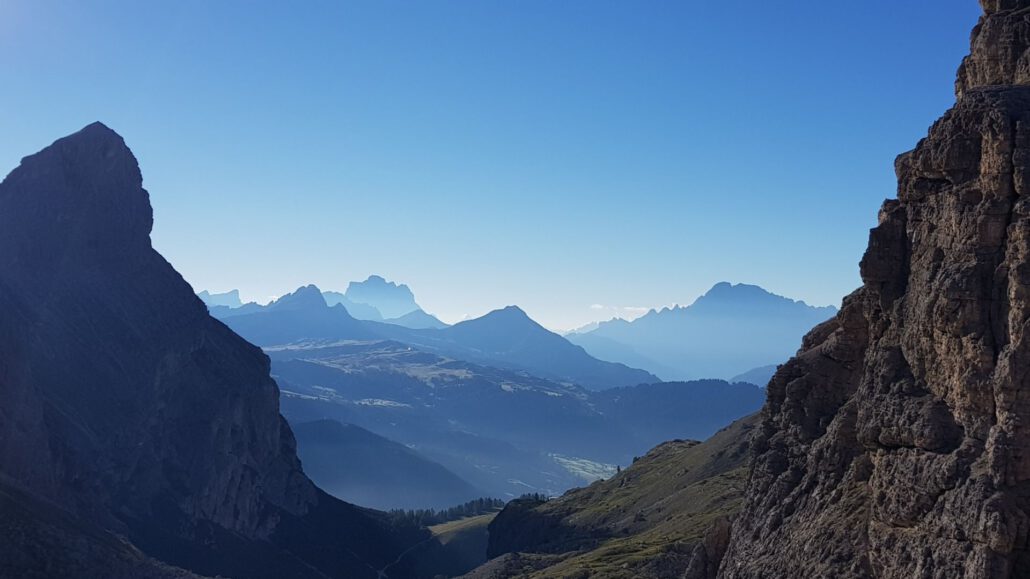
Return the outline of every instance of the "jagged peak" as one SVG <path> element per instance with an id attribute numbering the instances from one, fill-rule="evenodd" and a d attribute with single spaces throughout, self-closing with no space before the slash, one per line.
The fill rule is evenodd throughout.
<path id="1" fill-rule="evenodd" d="M 980 0 L 981 6 L 986 14 L 993 14 L 1001 11 L 1014 10 L 1020 10 L 1030 8 L 1030 0 Z"/>
<path id="2" fill-rule="evenodd" d="M 530 319 L 527 313 L 517 305 L 509 305 L 493 311 L 487 314 L 488 316 L 492 315 L 493 316 L 513 318 L 519 318 Z"/>
<path id="3" fill-rule="evenodd" d="M 403 292 L 410 293 L 410 288 L 405 284 L 386 280 L 384 277 L 375 274 L 368 276 L 363 282 L 350 282 L 347 291 L 357 290 L 364 286 L 371 288 L 376 288 L 380 287 L 387 288 L 394 290 L 400 290 Z"/>
<path id="4" fill-rule="evenodd" d="M 1030 0 L 980 0 L 984 13 L 971 36 L 970 54 L 962 61 L 958 71 L 955 85 L 956 97 L 961 98 L 966 92 L 980 87 L 1010 85 L 1030 85 L 1030 22 L 1025 11 L 1030 8 Z"/>
<path id="5" fill-rule="evenodd" d="M 518 326 L 521 327 L 542 327 L 536 322 L 523 310 L 519 307 L 514 305 L 510 305 L 505 307 L 493 310 L 480 317 L 465 321 L 452 327 L 464 326 L 468 327 L 483 324 L 502 324 L 508 327 Z"/>
<path id="6" fill-rule="evenodd" d="M 148 194 L 142 187 L 142 179 L 137 160 L 120 135 L 102 123 L 95 122 L 72 134 L 57 140 L 37 153 L 24 158 L 0 185 L 0 237 L 6 240 L 4 252 L 23 256 L 30 251 L 33 260 L 62 259 L 70 252 L 80 255 L 90 252 L 112 255 L 150 247 L 149 235 L 153 224 L 153 214 Z"/>
<path id="7" fill-rule="evenodd" d="M 308 285 L 299 287 L 298 289 L 275 300 L 269 307 L 276 310 L 289 309 L 293 310 L 314 308 L 317 309 L 326 309 L 328 305 L 320 289 L 312 283 Z"/>

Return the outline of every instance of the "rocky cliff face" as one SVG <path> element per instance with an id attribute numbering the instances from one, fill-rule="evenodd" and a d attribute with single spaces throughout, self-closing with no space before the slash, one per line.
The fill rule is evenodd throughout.
<path id="1" fill-rule="evenodd" d="M 972 51 L 959 70 L 956 104 L 915 148 L 897 159 L 898 199 L 885 202 L 860 267 L 864 286 L 847 298 L 839 316 L 811 331 L 797 357 L 781 368 L 768 386 L 768 399 L 756 439 L 745 507 L 737 520 L 718 576 L 727 577 L 1021 577 L 1030 574 L 1030 348 L 1030 85 L 1030 0 L 983 1 L 985 14 L 973 34 Z"/>
<path id="2" fill-rule="evenodd" d="M 130 539 L 150 556 L 203 573 L 245 577 L 279 573 L 294 576 L 370 576 L 417 537 L 397 535 L 379 518 L 324 496 L 302 473 L 291 432 L 278 412 L 278 391 L 266 356 L 210 316 L 188 284 L 150 245 L 152 212 L 135 158 L 118 135 L 98 122 L 25 159 L 0 185 L 0 398 L 0 482 L 62 511 L 61 520 L 75 520 Z M 334 547 L 341 555 L 308 557 L 292 544 L 307 541 Z M 39 570 L 25 568 L 22 577 Z"/>

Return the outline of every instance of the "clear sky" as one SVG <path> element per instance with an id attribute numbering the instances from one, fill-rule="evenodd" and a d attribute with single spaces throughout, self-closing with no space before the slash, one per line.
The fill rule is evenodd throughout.
<path id="1" fill-rule="evenodd" d="M 717 281 L 747 282 L 818 305 L 835 304 L 859 284 L 857 265 L 881 201 L 896 194 L 892 160 L 915 143 L 953 101 L 953 76 L 979 12 L 976 0 L 746 1 L 526 0 L 241 2 L 232 0 L 112 1 L 0 0 L 0 172 L 7 172 L 24 156 L 97 119 L 121 132 L 140 160 L 155 209 L 154 244 L 198 291 L 235 289 L 260 302 L 310 282 L 331 290 L 374 273 L 411 285 L 421 305 L 449 322 L 515 303 L 550 328 L 563 329 L 639 308 L 689 302 Z"/>

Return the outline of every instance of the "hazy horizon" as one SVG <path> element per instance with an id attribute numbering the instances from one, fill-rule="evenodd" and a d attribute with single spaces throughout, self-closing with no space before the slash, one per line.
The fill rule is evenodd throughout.
<path id="1" fill-rule="evenodd" d="M 663 309 L 689 306 L 718 283 L 726 282 L 732 285 L 756 285 L 745 281 L 717 280 L 698 294 L 683 301 L 645 306 L 612 307 L 601 304 L 591 304 L 587 307 L 598 317 L 586 323 L 570 327 L 560 327 L 552 326 L 540 320 L 519 303 L 502 304 L 472 313 L 467 313 L 455 318 L 437 317 L 449 325 L 476 318 L 508 306 L 517 306 L 526 311 L 530 317 L 548 329 L 557 332 L 566 332 L 582 328 L 593 323 L 608 321 L 618 318 L 629 321 L 635 320 L 653 310 L 661 311 Z M 217 289 L 193 287 L 197 293 L 207 291 L 212 294 L 222 294 L 238 289 L 242 303 L 253 302 L 265 305 L 308 284 L 304 284 L 282 294 L 265 296 L 251 295 L 236 287 Z M 408 285 L 414 294 L 416 302 L 428 313 L 436 315 L 432 308 L 423 303 L 419 296 L 418 288 L 413 288 L 402 280 L 386 279 L 387 282 Z M 840 303 L 825 304 L 813 304 L 795 297 L 781 294 L 768 288 L 761 287 L 770 293 L 805 303 L 810 306 L 819 307 L 830 306 L 839 308 Z M 326 288 L 315 284 L 323 292 L 335 292 L 344 293 L 347 289 L 345 284 L 341 287 Z M 368 276 L 350 281 L 364 281 Z"/>
<path id="2" fill-rule="evenodd" d="M 692 300 L 718 281 L 745 282 L 816 306 L 833 305 L 859 285 L 858 264 L 880 200 L 894 196 L 893 157 L 911 147 L 952 100 L 955 66 L 968 47 L 968 31 L 979 13 L 974 3 L 877 0 L 856 8 L 818 3 L 723 5 L 522 2 L 442 3 L 317 3 L 252 10 L 242 3 L 184 2 L 162 8 L 115 1 L 88 8 L 73 2 L 4 2 L 0 8 L 0 61 L 9 73 L 0 114 L 0 173 L 13 169 L 21 156 L 98 119 L 121 133 L 138 156 L 155 209 L 154 245 L 198 291 L 240 289 L 245 298 L 263 301 L 309 283 L 334 291 L 374 273 L 410 285 L 422 307 L 450 323 L 514 303 L 549 328 L 562 330 Z"/>

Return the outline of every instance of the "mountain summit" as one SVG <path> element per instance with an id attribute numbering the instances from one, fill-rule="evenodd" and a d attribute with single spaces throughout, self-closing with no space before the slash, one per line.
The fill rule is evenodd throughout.
<path id="1" fill-rule="evenodd" d="M 592 390 L 654 382 L 658 379 L 648 372 L 617 363 L 602 361 L 591 356 L 582 348 L 570 342 L 565 338 L 548 330 L 533 320 L 521 308 L 512 305 L 489 313 L 479 318 L 465 321 L 439 331 L 439 336 L 448 341 L 453 349 L 448 351 L 465 359 L 507 368 L 529 370 L 545 378 L 578 383 Z"/>
<path id="2" fill-rule="evenodd" d="M 415 301 L 413 293 L 407 285 L 390 282 L 379 276 L 372 275 L 362 282 L 350 282 L 344 295 L 350 301 L 359 304 L 365 304 L 373 307 L 382 315 L 383 319 L 399 318 L 420 308 Z"/>
<path id="3" fill-rule="evenodd" d="M 169 569 L 154 559 L 202 574 L 241 577 L 373 577 L 410 545 L 426 538 L 417 530 L 397 531 L 384 519 L 333 499 L 315 487 L 302 472 L 292 433 L 278 412 L 278 388 L 269 375 L 269 358 L 213 318 L 180 275 L 150 245 L 152 211 L 135 158 L 117 133 L 97 122 L 27 158 L 0 184 L 0 389 L 0 498 L 5 514 L 0 537 L 0 576 L 37 576 L 33 552 L 46 559 L 47 576 L 106 577 L 165 577 Z M 16 508 L 7 508 L 10 496 L 19 496 Z"/>
<path id="4" fill-rule="evenodd" d="M 583 347 L 594 356 L 647 369 L 666 379 L 680 379 L 706 377 L 729 378 L 757 367 L 781 363 L 791 356 L 801 344 L 801 338 L 812 326 L 833 316 L 837 310 L 832 307 L 816 307 L 769 292 L 758 286 L 720 282 L 690 305 L 654 310 L 634 321 L 616 320 L 601 323 L 592 331 L 568 335 L 569 340 Z"/>

